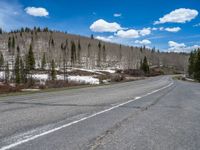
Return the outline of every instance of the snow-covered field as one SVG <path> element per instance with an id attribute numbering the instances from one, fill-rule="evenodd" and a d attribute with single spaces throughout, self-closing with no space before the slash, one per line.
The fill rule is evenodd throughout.
<path id="1" fill-rule="evenodd" d="M 69 75 L 67 78 L 68 81 L 73 82 L 74 82 L 82 84 L 87 84 L 96 85 L 100 84 L 100 81 L 97 77 L 96 79 L 94 74 L 94 76 L 90 75 L 85 76 L 75 75 L 77 76 L 73 75 Z M 91 73 L 93 73 L 97 75 L 104 75 L 104 72 L 110 73 L 112 74 L 116 72 L 115 70 L 109 69 L 104 70 L 92 69 L 75 68 L 71 68 L 67 69 L 68 72 L 72 72 L 77 70 L 78 71 L 85 71 Z M 33 73 L 32 78 L 40 82 L 40 84 L 43 84 L 44 86 L 45 83 L 49 78 L 48 74 L 34 74 Z M 64 76 L 62 75 L 57 75 L 57 80 L 64 80 Z M 4 72 L 0 72 L 0 79 L 4 79 L 5 77 Z M 30 78 L 31 76 L 29 75 L 28 77 Z"/>
<path id="2" fill-rule="evenodd" d="M 104 72 L 111 73 L 116 73 L 116 71 L 111 69 L 107 69 L 103 70 L 93 69 L 94 70 L 90 69 L 76 68 L 71 68 L 72 71 L 75 70 L 85 71 L 98 74 L 104 74 L 100 72 Z"/>
<path id="3" fill-rule="evenodd" d="M 95 78 L 91 76 L 68 76 L 67 79 L 68 81 L 73 82 L 79 83 L 82 84 L 87 84 L 96 85 L 100 84 L 100 83 L 99 79 Z M 32 78 L 36 80 L 40 81 L 41 84 L 44 84 L 48 79 L 48 74 L 35 74 L 31 76 L 33 77 Z M 62 75 L 57 75 L 57 80 L 64 80 L 64 76 Z"/>
<path id="4" fill-rule="evenodd" d="M 0 79 L 4 79 L 5 77 L 4 71 L 3 73 L 1 70 L 0 75 Z"/>

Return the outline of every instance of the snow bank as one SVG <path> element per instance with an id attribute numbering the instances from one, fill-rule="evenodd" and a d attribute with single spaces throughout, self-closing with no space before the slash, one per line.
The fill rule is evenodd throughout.
<path id="1" fill-rule="evenodd" d="M 109 69 L 101 70 L 95 69 L 91 70 L 91 69 L 77 68 L 72 68 L 72 70 L 77 70 L 91 72 L 91 73 L 104 74 L 100 72 L 107 72 L 113 74 L 111 73 L 116 73 L 116 70 Z"/>
<path id="2" fill-rule="evenodd" d="M 111 74 L 116 73 L 116 70 L 112 70 L 109 69 L 105 70 L 97 70 L 99 71 L 111 73 Z"/>
<path id="3" fill-rule="evenodd" d="M 89 84 L 96 85 L 100 84 L 100 83 L 99 79 L 95 78 L 94 78 L 91 76 L 68 76 L 68 81 L 71 81 L 84 84 Z"/>
<path id="4" fill-rule="evenodd" d="M 32 77 L 33 79 L 41 81 L 45 81 L 48 80 L 48 74 L 33 74 Z"/>
<path id="5" fill-rule="evenodd" d="M 69 76 L 67 77 L 68 81 L 84 84 L 88 84 L 95 85 L 101 84 L 100 83 L 99 79 L 95 78 L 91 76 Z M 44 83 L 45 82 L 48 80 L 48 74 L 36 74 L 32 75 L 32 78 L 36 80 L 40 81 L 40 83 Z M 62 75 L 57 75 L 57 80 L 64 80 L 64 76 Z"/>
<path id="6" fill-rule="evenodd" d="M 0 79 L 4 79 L 5 77 L 5 73 L 4 72 L 0 72 Z"/>

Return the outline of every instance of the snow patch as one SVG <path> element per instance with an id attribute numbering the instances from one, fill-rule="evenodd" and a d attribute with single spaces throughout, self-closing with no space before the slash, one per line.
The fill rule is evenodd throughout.
<path id="1" fill-rule="evenodd" d="M 91 76 L 69 76 L 67 77 L 68 81 L 84 84 L 88 84 L 95 85 L 101 84 L 100 83 L 99 79 L 95 78 Z M 33 77 L 32 78 L 36 80 L 40 81 L 40 83 L 44 84 L 44 81 L 45 83 L 48 79 L 48 74 L 35 74 L 31 76 Z M 64 76 L 62 75 L 57 75 L 57 80 L 64 80 Z"/>
<path id="2" fill-rule="evenodd" d="M 99 79 L 95 78 L 94 78 L 91 76 L 69 76 L 68 79 L 68 81 L 71 81 L 84 84 L 89 84 L 96 85 L 100 84 L 100 83 Z"/>
<path id="3" fill-rule="evenodd" d="M 0 79 L 4 79 L 5 77 L 5 73 L 1 71 L 0 74 Z"/>

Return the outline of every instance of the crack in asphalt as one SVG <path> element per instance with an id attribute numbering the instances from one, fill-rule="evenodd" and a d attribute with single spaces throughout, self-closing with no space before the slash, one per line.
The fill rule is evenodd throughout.
<path id="1" fill-rule="evenodd" d="M 121 108 L 135 108 L 139 110 L 135 112 L 126 118 L 119 122 L 109 129 L 107 130 L 99 136 L 95 138 L 94 138 L 90 141 L 88 143 L 85 149 L 83 150 L 96 150 L 101 146 L 104 139 L 109 136 L 114 134 L 117 130 L 121 128 L 123 124 L 125 124 L 131 119 L 140 113 L 146 111 L 150 108 L 155 105 L 167 95 L 174 90 L 176 86 L 173 86 L 173 87 L 169 89 L 161 95 L 155 100 L 150 104 L 145 107 L 135 106 L 131 107 L 121 106 Z"/>

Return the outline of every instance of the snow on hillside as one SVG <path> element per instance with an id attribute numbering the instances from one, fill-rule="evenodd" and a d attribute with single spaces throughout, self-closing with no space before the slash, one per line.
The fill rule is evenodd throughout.
<path id="1" fill-rule="evenodd" d="M 99 79 L 95 78 L 94 78 L 91 76 L 70 76 L 69 75 L 68 80 L 71 81 L 84 84 L 89 84 L 96 85 L 100 84 L 100 83 Z"/>
<path id="2" fill-rule="evenodd" d="M 0 79 L 4 79 L 5 77 L 5 76 L 4 72 L 0 72 Z"/>
<path id="3" fill-rule="evenodd" d="M 69 76 L 67 77 L 68 81 L 73 82 L 74 82 L 82 84 L 87 84 L 96 85 L 100 84 L 100 83 L 99 79 L 95 78 L 91 76 Z M 48 79 L 48 74 L 35 74 L 31 76 L 33 77 L 32 78 L 36 80 L 40 81 L 41 84 L 44 84 Z M 64 80 L 64 76 L 60 75 L 57 75 L 57 80 Z"/>
<path id="4" fill-rule="evenodd" d="M 104 73 L 100 73 L 103 72 L 112 73 L 116 73 L 116 71 L 111 69 L 102 70 L 94 69 L 93 70 L 91 69 L 77 68 L 71 68 L 71 71 L 76 70 L 84 71 L 93 73 L 100 74 L 100 75 Z"/>

